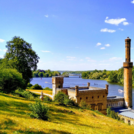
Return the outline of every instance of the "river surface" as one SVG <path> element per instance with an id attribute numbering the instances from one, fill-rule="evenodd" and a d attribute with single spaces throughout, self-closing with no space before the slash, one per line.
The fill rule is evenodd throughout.
<path id="1" fill-rule="evenodd" d="M 88 79 L 84 79 L 76 77 L 73 77 L 69 76 L 71 77 L 66 77 L 64 78 L 64 82 L 63 87 L 74 87 L 75 85 L 82 86 L 87 86 L 88 81 L 90 84 L 90 86 L 97 87 L 105 88 L 105 84 L 108 84 L 109 86 L 108 92 L 108 96 L 122 96 L 122 97 L 124 96 L 124 92 L 120 93 L 119 94 L 118 89 L 124 90 L 124 87 L 120 85 L 116 84 L 112 84 L 107 82 L 108 81 L 102 80 L 98 80 Z M 47 87 L 52 88 L 52 78 L 48 78 L 49 77 L 45 78 L 33 78 L 30 83 L 34 85 L 34 84 L 38 84 L 42 86 L 43 88 Z M 133 98 L 133 109 L 134 107 L 134 88 L 132 92 Z"/>

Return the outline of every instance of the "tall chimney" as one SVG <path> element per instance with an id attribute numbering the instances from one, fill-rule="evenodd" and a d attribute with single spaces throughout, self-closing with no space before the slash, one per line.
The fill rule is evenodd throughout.
<path id="1" fill-rule="evenodd" d="M 130 58 L 131 53 L 130 55 L 131 49 L 131 39 L 128 37 L 129 38 L 125 39 L 125 62 L 123 63 L 124 71 L 124 92 L 125 106 L 127 108 L 132 108 L 132 71 L 133 63 L 131 61 L 131 56 Z"/>

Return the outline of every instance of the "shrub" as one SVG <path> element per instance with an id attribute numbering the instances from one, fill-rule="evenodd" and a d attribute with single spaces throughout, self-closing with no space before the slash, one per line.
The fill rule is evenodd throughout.
<path id="1" fill-rule="evenodd" d="M 75 102 L 76 101 L 68 98 L 66 98 L 64 100 L 64 104 L 66 105 L 73 106 L 77 106 L 79 105 Z"/>
<path id="2" fill-rule="evenodd" d="M 32 117 L 40 119 L 47 120 L 48 119 L 48 115 L 47 115 L 49 108 L 43 104 L 42 105 L 41 101 L 36 101 L 36 103 L 34 104 L 29 104 L 29 107 L 31 111 L 32 109 L 32 113 L 29 115 Z"/>
<path id="3" fill-rule="evenodd" d="M 18 87 L 23 88 L 24 84 L 24 81 L 21 73 L 20 73 L 15 69 L 1 69 L 0 72 L 0 86 L 2 91 L 8 93 L 16 90 Z"/>
<path id="4" fill-rule="evenodd" d="M 52 99 L 50 97 L 46 96 L 44 98 L 45 103 L 46 102 L 52 102 Z"/>
<path id="5" fill-rule="evenodd" d="M 120 116 L 119 118 L 118 113 L 116 113 L 116 112 L 111 110 L 111 107 L 108 107 L 107 110 L 107 116 L 115 119 L 120 120 Z"/>
<path id="6" fill-rule="evenodd" d="M 68 96 L 62 92 L 59 92 L 55 95 L 54 100 L 54 101 L 58 103 L 60 105 L 66 105 L 64 103 L 65 99 L 68 99 Z"/>
<path id="7" fill-rule="evenodd" d="M 32 86 L 31 89 L 43 89 L 40 85 L 36 84 Z"/>
<path id="8" fill-rule="evenodd" d="M 85 101 L 81 100 L 80 105 L 81 108 L 87 108 L 88 105 L 87 105 Z"/>
<path id="9" fill-rule="evenodd" d="M 27 84 L 27 89 L 30 89 L 33 85 L 30 83 Z"/>
<path id="10" fill-rule="evenodd" d="M 42 90 L 48 90 L 52 91 L 52 89 L 48 87 L 47 87 Z"/>

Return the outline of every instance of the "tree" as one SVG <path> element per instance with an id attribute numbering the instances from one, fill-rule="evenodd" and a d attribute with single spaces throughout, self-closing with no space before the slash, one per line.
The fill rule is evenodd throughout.
<path id="1" fill-rule="evenodd" d="M 5 59 L 9 60 L 8 61 L 8 63 L 11 68 L 15 68 L 16 69 L 21 73 L 22 73 L 23 78 L 25 81 L 25 88 L 27 85 L 28 82 L 29 84 L 31 77 L 32 79 L 32 70 L 36 70 L 37 69 L 37 65 L 39 58 L 35 51 L 33 50 L 32 49 L 31 44 L 30 44 L 23 39 L 19 37 L 17 37 L 15 36 L 11 41 L 7 42 L 6 49 L 7 47 L 7 53 L 6 51 Z"/>

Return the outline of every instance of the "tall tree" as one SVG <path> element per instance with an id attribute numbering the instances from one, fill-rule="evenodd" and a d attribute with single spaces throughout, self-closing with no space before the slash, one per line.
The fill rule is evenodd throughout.
<path id="1" fill-rule="evenodd" d="M 16 69 L 21 73 L 22 73 L 23 78 L 25 81 L 25 86 L 30 82 L 30 78 L 32 78 L 32 70 L 36 70 L 37 69 L 37 65 L 39 58 L 35 51 L 33 50 L 32 49 L 31 44 L 30 44 L 23 39 L 19 37 L 16 37 L 16 36 L 10 41 L 8 41 L 6 46 L 7 50 L 5 57 L 5 59 L 7 59 L 9 64 L 11 67 Z"/>

